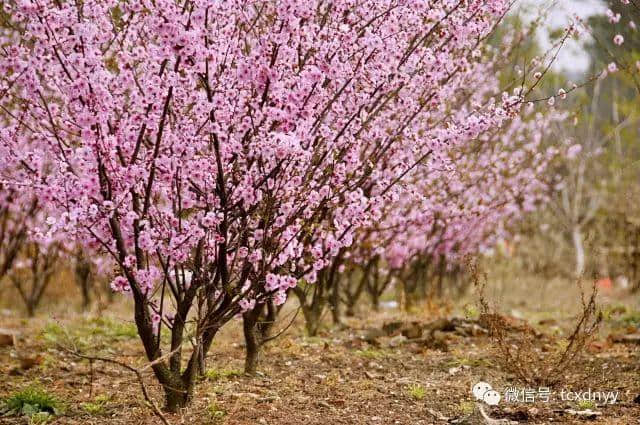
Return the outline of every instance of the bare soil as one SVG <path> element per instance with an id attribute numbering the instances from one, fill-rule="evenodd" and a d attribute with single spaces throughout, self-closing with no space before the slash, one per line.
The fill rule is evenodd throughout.
<path id="1" fill-rule="evenodd" d="M 258 376 L 252 377 L 242 375 L 243 353 L 240 323 L 233 323 L 222 331 L 208 357 L 209 375 L 198 384 L 193 404 L 178 415 L 164 414 L 171 424 L 405 424 L 490 423 L 481 417 L 470 388 L 479 381 L 488 382 L 503 395 L 508 387 L 523 389 L 527 387 L 500 361 L 494 341 L 481 330 L 464 332 L 459 330 L 436 332 L 434 338 L 408 340 L 395 334 L 376 332 L 392 321 L 426 325 L 440 318 L 465 317 L 473 324 L 473 308 L 462 300 L 458 305 L 444 308 L 436 303 L 425 304 L 412 314 L 394 310 L 380 312 L 362 311 L 357 318 L 346 319 L 344 327 L 326 327 L 318 337 L 306 337 L 299 317 L 284 335 L 266 347 Z M 49 423 L 59 424 L 155 424 L 160 422 L 145 402 L 134 374 L 116 365 L 79 359 L 59 347 L 74 343 L 76 349 L 90 355 L 108 356 L 139 368 L 145 365 L 143 353 L 128 315 L 129 303 L 120 300 L 105 313 L 79 314 L 59 306 L 31 320 L 20 319 L 15 311 L 4 311 L 0 317 L 0 327 L 21 333 L 16 341 L 0 346 L 0 401 L 35 382 L 62 402 L 65 412 Z M 637 298 L 625 293 L 612 293 L 601 296 L 605 319 L 599 334 L 564 373 L 561 383 L 550 389 L 550 400 L 510 402 L 503 399 L 498 406 L 482 408 L 490 418 L 529 424 L 640 424 L 640 345 L 625 336 L 637 333 L 640 315 L 635 305 Z M 575 311 L 558 298 L 575 299 L 563 289 L 558 297 L 551 296 L 546 311 L 528 292 L 500 301 L 508 317 L 525 320 L 541 332 L 540 353 L 548 349 L 550 344 L 561 344 L 562 336 L 569 332 Z M 615 391 L 619 395 L 614 405 L 561 400 L 563 391 Z M 144 374 L 146 385 L 156 403 L 162 405 L 162 392 L 147 369 Z M 0 424 L 29 424 L 26 417 L 0 416 Z M 290 313 L 282 319 L 281 327 L 286 325 Z M 578 414 L 590 409 L 594 415 Z"/>

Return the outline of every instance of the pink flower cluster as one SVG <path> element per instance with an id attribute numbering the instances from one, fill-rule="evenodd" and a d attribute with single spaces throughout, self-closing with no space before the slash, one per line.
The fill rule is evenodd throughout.
<path id="1" fill-rule="evenodd" d="M 388 242 L 389 262 L 398 266 L 417 253 L 436 245 L 438 252 L 464 252 L 485 244 L 489 230 L 520 208 L 531 209 L 536 200 L 537 173 L 544 167 L 545 156 L 535 152 L 539 128 L 520 120 L 521 93 L 500 95 L 491 63 L 482 63 L 482 42 L 509 7 L 508 0 L 444 0 L 437 2 L 412 0 L 320 1 L 197 0 L 184 7 L 172 0 L 122 2 L 115 0 L 87 0 L 82 3 L 26 0 L 6 6 L 13 23 L 24 31 L 6 36 L 7 54 L 0 56 L 2 106 L 8 113 L 0 132 L 0 150 L 10 183 L 27 185 L 54 221 L 55 232 L 76 237 L 84 244 L 109 255 L 122 271 L 112 282 L 113 290 L 131 292 L 137 303 L 165 295 L 178 303 L 193 299 L 194 290 L 211 294 L 209 308 L 243 312 L 271 297 L 280 305 L 301 277 L 312 283 L 335 257 L 359 245 L 373 232 L 378 240 Z"/>

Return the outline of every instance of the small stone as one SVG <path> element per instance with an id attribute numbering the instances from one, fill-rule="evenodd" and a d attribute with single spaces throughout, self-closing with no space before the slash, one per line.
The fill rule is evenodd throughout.
<path id="1" fill-rule="evenodd" d="M 365 376 L 369 379 L 378 379 L 382 378 L 382 376 L 368 371 L 365 371 Z"/>

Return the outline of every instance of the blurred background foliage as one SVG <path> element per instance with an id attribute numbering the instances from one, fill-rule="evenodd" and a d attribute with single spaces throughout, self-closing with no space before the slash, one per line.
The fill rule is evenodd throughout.
<path id="1" fill-rule="evenodd" d="M 565 100 L 557 99 L 555 107 L 568 113 L 567 118 L 556 124 L 555 131 L 547 136 L 546 145 L 559 148 L 579 144 L 581 149 L 574 157 L 559 156 L 548 173 L 552 183 L 548 202 L 512 229 L 513 238 L 504 242 L 496 252 L 501 261 L 510 264 L 514 270 L 524 270 L 545 278 L 582 276 L 586 279 L 607 279 L 624 287 L 640 289 L 640 99 L 640 70 L 636 67 L 640 56 L 640 12 L 615 0 L 608 0 L 607 4 L 614 16 L 620 12 L 620 21 L 612 23 L 606 15 L 594 15 L 585 22 L 587 30 L 580 37 L 591 64 L 586 74 L 549 70 L 531 98 L 545 97 L 563 88 L 568 91 L 572 86 L 571 79 L 579 85 L 606 70 L 608 64 L 615 62 L 620 71 L 592 80 L 582 88 L 571 92 Z M 514 62 L 512 75 L 502 77 L 505 84 L 522 70 L 522 64 L 544 53 L 533 36 L 521 43 L 520 51 L 511 55 Z M 562 30 L 551 31 L 551 42 L 559 42 L 564 34 Z M 620 46 L 614 44 L 613 37 L 620 33 L 626 41 Z M 528 24 L 538 28 L 544 19 Z M 498 33 L 494 45 L 499 46 L 502 35 Z M 521 18 L 516 14 L 508 18 L 517 21 Z M 520 23 L 524 30 L 527 24 Z M 551 107 L 545 104 L 537 107 Z"/>

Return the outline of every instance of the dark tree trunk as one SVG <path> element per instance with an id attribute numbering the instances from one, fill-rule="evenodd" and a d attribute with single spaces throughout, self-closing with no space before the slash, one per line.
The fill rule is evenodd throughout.
<path id="1" fill-rule="evenodd" d="M 330 303 L 332 319 L 333 324 L 339 326 L 343 326 L 341 315 L 340 307 L 339 288 L 339 279 L 334 276 L 332 284 L 332 290 L 330 299 Z"/>
<path id="2" fill-rule="evenodd" d="M 376 311 L 380 311 L 380 299 L 390 284 L 393 278 L 392 271 L 388 271 L 387 276 L 382 276 L 377 265 L 374 265 L 372 273 L 366 280 L 367 284 L 367 289 L 370 296 L 373 309 Z M 406 286 L 403 286 L 403 288 L 406 294 Z"/>
<path id="3" fill-rule="evenodd" d="M 292 288 L 299 300 L 301 308 L 305 319 L 307 332 L 311 336 L 316 336 L 320 327 L 320 323 L 325 307 L 330 303 L 332 317 L 335 324 L 341 324 L 339 304 L 339 290 L 337 282 L 338 276 L 338 269 L 341 263 L 342 252 L 336 256 L 329 268 L 321 270 L 318 274 L 318 281 L 313 285 L 313 291 L 309 304 L 307 294 L 305 290 L 299 287 Z"/>
<path id="4" fill-rule="evenodd" d="M 325 294 L 326 286 L 326 273 L 322 270 L 318 275 L 318 281 L 305 289 L 299 286 L 294 287 L 292 291 L 299 300 L 300 307 L 302 311 L 305 321 L 305 328 L 309 336 L 316 336 L 320 327 L 320 322 L 323 312 L 328 300 Z M 307 289 L 312 287 L 313 291 L 309 296 L 306 289 Z"/>
<path id="5" fill-rule="evenodd" d="M 86 312 L 89 308 L 91 303 L 91 268 L 89 263 L 83 258 L 81 253 L 78 253 L 76 257 L 76 263 L 75 270 L 76 282 L 80 288 L 82 297 L 82 310 Z"/>
<path id="6" fill-rule="evenodd" d="M 192 395 L 187 393 L 186 389 L 176 388 L 170 386 L 164 385 L 165 395 L 165 411 L 172 413 L 177 413 L 179 409 L 187 407 L 191 399 Z"/>
<path id="7" fill-rule="evenodd" d="M 414 298 L 412 293 L 406 293 L 405 296 L 405 311 L 410 313 L 413 308 L 414 304 Z"/>
<path id="8" fill-rule="evenodd" d="M 198 358 L 206 347 L 207 351 L 218 329 L 213 326 L 208 326 L 196 345 L 187 365 L 183 373 L 180 373 L 181 357 L 181 350 L 177 350 L 171 356 L 169 365 L 165 360 L 159 361 L 162 356 L 160 348 L 160 335 L 153 332 L 149 310 L 144 295 L 131 276 L 127 276 L 131 285 L 134 302 L 134 316 L 139 335 L 147 357 L 153 363 L 152 368 L 154 374 L 164 389 L 165 397 L 165 411 L 176 414 L 180 409 L 189 405 L 192 399 L 195 382 L 197 377 Z M 172 331 L 172 343 L 180 347 L 183 341 L 182 330 L 178 325 Z M 185 299 L 181 300 L 182 304 L 177 309 L 186 309 L 185 305 L 191 302 L 191 293 L 187 292 Z M 125 269 L 125 275 L 129 274 Z"/>
<path id="9" fill-rule="evenodd" d="M 328 278 L 326 283 L 328 292 L 329 290 L 329 301 L 331 312 L 333 325 L 342 326 L 342 323 L 340 309 L 340 295 L 339 291 L 340 287 L 339 276 L 339 268 L 342 263 L 342 250 L 335 259 L 334 259 L 330 268 Z"/>
<path id="10" fill-rule="evenodd" d="M 314 337 L 317 336 L 320 328 L 320 319 L 321 313 L 316 310 L 313 310 L 309 312 L 308 318 L 309 317 L 306 321 L 306 325 L 305 326 L 308 336 Z M 307 315 L 304 316 L 307 317 Z"/>
<path id="11" fill-rule="evenodd" d="M 28 317 L 35 317 L 35 312 L 41 301 L 44 293 L 50 283 L 53 272 L 53 266 L 57 257 L 54 255 L 41 255 L 36 252 L 32 257 L 32 264 L 29 279 L 17 276 L 10 276 L 13 283 L 25 305 Z"/>
<path id="12" fill-rule="evenodd" d="M 245 366 L 244 370 L 246 374 L 252 376 L 256 374 L 261 348 L 261 342 L 258 327 L 258 320 L 265 305 L 259 305 L 253 310 L 243 314 L 243 330 L 246 348 L 245 359 Z"/>
<path id="13" fill-rule="evenodd" d="M 254 310 L 247 312 L 243 314 L 243 329 L 246 347 L 245 364 L 245 374 L 252 376 L 256 374 L 258 365 L 261 358 L 264 345 L 271 339 L 271 331 L 275 323 L 279 309 L 272 300 L 267 300 L 266 304 L 257 305 Z"/>
<path id="14" fill-rule="evenodd" d="M 82 310 L 86 312 L 89 308 L 91 304 L 91 300 L 89 286 L 87 285 L 83 285 L 82 288 Z"/>
<path id="15" fill-rule="evenodd" d="M 446 272 L 446 264 L 444 255 L 441 255 L 438 266 L 438 274 L 437 295 L 438 297 L 442 297 L 444 292 L 444 280 Z"/>
<path id="16" fill-rule="evenodd" d="M 186 407 L 192 402 L 196 379 L 200 376 L 200 363 L 204 353 L 208 350 L 217 331 L 213 330 L 204 334 L 199 343 L 195 348 L 183 373 L 181 374 L 170 369 L 165 363 L 161 363 L 154 365 L 153 369 L 156 376 L 162 385 L 165 393 L 165 411 L 172 413 L 176 413 L 181 409 Z"/>
<path id="17" fill-rule="evenodd" d="M 370 294 L 371 298 L 372 306 L 374 311 L 378 312 L 380 309 L 380 300 L 377 291 L 375 291 Z"/>
<path id="18" fill-rule="evenodd" d="M 346 311 L 345 313 L 347 317 L 351 317 L 355 316 L 355 307 L 362 295 L 365 288 L 370 288 L 371 270 L 377 259 L 373 259 L 368 261 L 366 265 L 360 269 L 362 275 L 358 277 L 354 270 L 352 272 L 351 277 L 356 277 L 357 281 L 354 286 L 350 278 L 346 283 L 344 289 L 345 297 Z"/>

